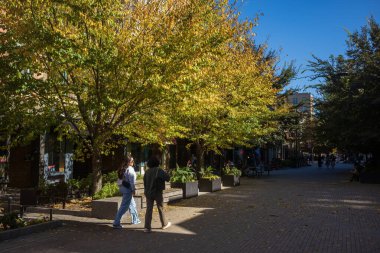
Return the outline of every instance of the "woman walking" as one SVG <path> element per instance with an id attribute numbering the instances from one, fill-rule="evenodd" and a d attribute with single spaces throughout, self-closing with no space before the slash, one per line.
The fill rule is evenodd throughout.
<path id="1" fill-rule="evenodd" d="M 134 195 L 135 187 L 135 177 L 134 175 L 130 173 L 128 169 L 126 169 L 126 165 L 129 165 L 129 158 L 127 158 L 125 162 L 123 162 L 117 173 L 118 174 L 118 178 L 117 183 L 119 187 L 119 189 L 122 194 L 122 201 L 119 208 L 114 220 L 113 225 L 114 228 L 122 228 L 121 224 L 120 223 L 122 217 L 126 212 L 130 206 L 132 198 L 133 193 Z"/>
<path id="2" fill-rule="evenodd" d="M 132 195 L 131 202 L 129 206 L 129 210 L 131 215 L 131 224 L 140 224 L 141 222 L 139 218 L 137 209 L 136 204 L 134 198 L 135 190 L 134 190 Z M 134 180 L 132 181 L 136 182 L 137 176 L 134 169 L 134 161 L 133 157 L 130 157 L 128 167 L 127 169 L 130 175 L 133 176 Z M 132 184 L 135 185 L 135 184 L 136 183 Z"/>

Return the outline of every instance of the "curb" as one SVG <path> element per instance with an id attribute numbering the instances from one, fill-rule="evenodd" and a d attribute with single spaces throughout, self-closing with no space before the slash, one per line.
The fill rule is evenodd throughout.
<path id="1" fill-rule="evenodd" d="M 17 237 L 33 233 L 40 232 L 50 229 L 60 227 L 63 225 L 62 221 L 58 220 L 54 220 L 56 221 L 50 221 L 38 224 L 36 224 L 25 227 L 2 231 L 0 233 L 0 242 L 6 240 L 13 239 Z"/>
<path id="2" fill-rule="evenodd" d="M 80 217 L 92 217 L 91 215 L 91 211 L 74 210 L 64 209 L 49 208 L 43 207 L 27 207 L 26 210 L 26 212 L 33 213 L 44 213 L 49 214 L 51 209 L 52 209 L 52 213 L 53 215 L 55 214 L 68 215 Z"/>

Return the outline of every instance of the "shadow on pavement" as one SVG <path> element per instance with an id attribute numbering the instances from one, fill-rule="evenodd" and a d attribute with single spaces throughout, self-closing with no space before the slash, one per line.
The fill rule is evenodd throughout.
<path id="1" fill-rule="evenodd" d="M 125 225 L 123 229 L 112 229 L 111 222 L 65 221 L 66 225 L 62 228 L 6 242 L 1 245 L 1 252 L 111 252 L 258 252 L 376 252 L 380 247 L 378 240 L 380 228 L 380 185 L 366 185 L 358 183 L 349 183 L 347 176 L 350 168 L 342 166 L 332 171 L 310 167 L 293 170 L 285 170 L 273 171 L 270 176 L 257 179 L 242 178 L 241 186 L 235 187 L 185 200 L 169 205 L 166 214 L 174 225 L 165 231 L 159 228 L 158 214 L 154 212 L 153 233 L 143 233 L 143 225 Z"/>

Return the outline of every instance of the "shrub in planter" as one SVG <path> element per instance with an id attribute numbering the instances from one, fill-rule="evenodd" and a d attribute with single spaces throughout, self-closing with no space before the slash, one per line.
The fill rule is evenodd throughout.
<path id="1" fill-rule="evenodd" d="M 23 227 L 27 225 L 25 221 L 17 215 L 19 214 L 14 212 L 13 212 L 11 213 L 5 214 L 4 216 L 0 218 L 0 223 L 3 229 L 3 230 L 19 228 L 19 227 Z"/>
<path id="2" fill-rule="evenodd" d="M 206 168 L 202 168 L 200 172 L 201 177 L 199 181 L 199 190 L 202 191 L 208 192 L 212 192 L 216 191 L 221 190 L 221 178 L 217 175 L 214 174 L 214 170 L 212 167 L 208 167 Z"/>
<path id="3" fill-rule="evenodd" d="M 196 175 L 194 171 L 191 168 L 187 167 L 177 167 L 177 168 L 171 171 L 171 180 L 169 181 L 179 183 L 192 182 L 197 181 Z"/>
<path id="4" fill-rule="evenodd" d="M 6 230 L 19 228 L 33 225 L 41 223 L 46 222 L 48 221 L 48 217 L 36 218 L 31 219 L 29 218 L 23 218 L 19 217 L 19 214 L 15 212 L 11 212 L 13 213 L 8 213 L 1 217 L 0 218 L 0 231 L 2 230 Z"/>
<path id="5" fill-rule="evenodd" d="M 101 190 L 95 193 L 93 197 L 94 200 L 98 199 L 102 199 L 110 197 L 119 196 L 121 195 L 119 189 L 119 187 L 116 182 L 109 182 L 105 184 L 104 184 Z"/>
<path id="6" fill-rule="evenodd" d="M 188 198 L 196 196 L 198 196 L 198 183 L 195 172 L 190 168 L 188 167 L 177 167 L 176 169 L 171 172 L 171 180 L 170 180 L 172 189 L 173 188 L 182 188 L 183 192 L 183 198 Z"/>
<path id="7" fill-rule="evenodd" d="M 241 171 L 235 167 L 234 167 L 227 166 L 222 169 L 223 173 L 222 180 L 224 186 L 235 186 L 240 185 L 240 181 Z"/>

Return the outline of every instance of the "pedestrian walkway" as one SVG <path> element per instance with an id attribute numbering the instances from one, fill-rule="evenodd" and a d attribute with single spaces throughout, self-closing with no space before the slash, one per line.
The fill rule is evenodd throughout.
<path id="1" fill-rule="evenodd" d="M 220 191 L 181 201 L 167 206 L 167 216 L 173 224 L 168 230 L 161 230 L 157 212 L 152 224 L 153 233 L 143 233 L 143 225 L 124 225 L 123 229 L 116 230 L 111 228 L 112 221 L 68 216 L 55 216 L 66 220 L 65 225 L 61 228 L 18 238 L 0 243 L 0 252 L 52 252 L 56 253 L 71 252 L 192 252 L 290 252 L 380 252 L 380 185 L 349 182 L 352 165 L 339 163 L 334 170 L 312 166 L 300 168 L 274 171 L 270 175 L 259 178 L 242 178 L 241 186 Z"/>

